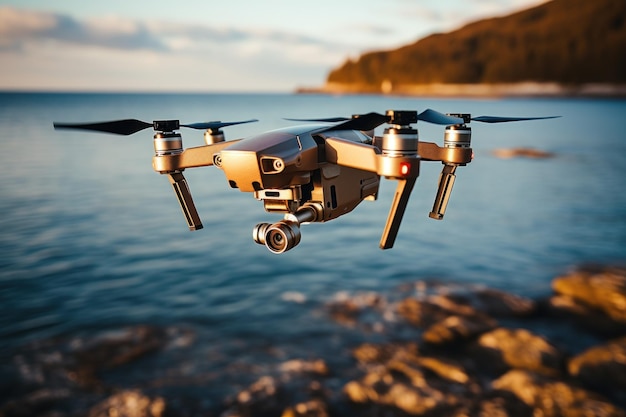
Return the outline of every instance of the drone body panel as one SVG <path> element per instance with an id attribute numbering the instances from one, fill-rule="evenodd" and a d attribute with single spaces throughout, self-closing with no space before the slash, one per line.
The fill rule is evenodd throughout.
<path id="1" fill-rule="evenodd" d="M 318 168 L 318 145 L 310 134 L 313 129 L 309 128 L 293 129 L 282 129 L 268 132 L 240 141 L 225 149 L 220 153 L 221 161 L 221 166 L 231 186 L 238 188 L 244 192 L 252 192 L 267 189 L 281 189 L 296 185 L 302 185 L 310 182 L 310 172 Z"/>

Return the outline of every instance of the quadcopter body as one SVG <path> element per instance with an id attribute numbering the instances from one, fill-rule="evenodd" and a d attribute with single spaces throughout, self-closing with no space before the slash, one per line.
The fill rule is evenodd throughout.
<path id="1" fill-rule="evenodd" d="M 153 166 L 155 171 L 168 176 L 177 197 L 190 230 L 202 229 L 202 224 L 183 174 L 185 169 L 207 166 L 214 166 L 222 170 L 230 187 L 252 193 L 256 199 L 262 201 L 266 212 L 284 215 L 280 222 L 257 224 L 253 230 L 254 242 L 265 245 L 272 253 L 282 253 L 295 247 L 301 240 L 300 226 L 305 223 L 327 222 L 350 212 L 364 200 L 376 200 L 381 178 L 397 181 L 397 188 L 380 242 L 380 248 L 387 249 L 393 247 L 411 192 L 419 174 L 421 161 L 440 161 L 443 167 L 435 200 L 430 218 L 443 219 L 454 181 L 456 168 L 472 162 L 471 129 L 468 125 L 472 120 L 490 123 L 537 119 L 533 118 L 507 118 L 484 116 L 473 118 L 467 114 L 443 114 L 429 109 L 423 112 L 388 110 L 385 114 L 371 113 L 344 118 L 320 119 L 290 119 L 309 123 L 266 132 L 244 139 L 226 141 L 222 127 L 256 121 L 199 123 L 183 125 L 176 120 L 155 121 L 151 124 L 133 119 L 87 124 L 69 124 L 55 123 L 55 128 L 83 129 L 126 135 L 151 127 L 155 130 Z M 418 132 L 414 125 L 420 120 L 445 126 L 443 148 L 434 143 L 419 141 Z M 179 131 L 181 127 L 205 130 L 205 145 L 184 149 Z M 374 129 L 383 124 L 387 125 L 382 136 L 374 136 Z"/>

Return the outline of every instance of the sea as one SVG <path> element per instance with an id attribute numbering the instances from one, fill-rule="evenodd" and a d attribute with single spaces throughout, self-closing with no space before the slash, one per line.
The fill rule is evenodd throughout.
<path id="1" fill-rule="evenodd" d="M 614 98 L 501 98 L 472 99 L 424 98 L 367 95 L 277 94 L 72 93 L 0 92 L 0 361 L 7 366 L 15 362 L 21 350 L 52 341 L 66 341 L 139 326 L 156 326 L 190 336 L 177 338 L 173 348 L 117 377 L 135 384 L 170 372 L 189 379 L 218 378 L 220 389 L 244 384 L 244 379 L 273 363 L 294 358 L 325 358 L 329 362 L 365 339 L 384 339 L 384 332 L 364 333 L 331 320 L 323 307 L 334 301 L 368 293 L 389 298 L 399 288 L 419 282 L 434 282 L 442 286 L 483 286 L 535 299 L 552 295 L 552 279 L 584 264 L 623 265 L 626 260 L 626 100 Z M 383 179 L 377 201 L 364 201 L 352 212 L 330 222 L 303 225 L 301 244 L 284 254 L 274 254 L 252 240 L 252 228 L 258 223 L 279 221 L 283 216 L 266 212 L 253 195 L 230 188 L 222 171 L 214 167 L 187 169 L 185 175 L 205 228 L 190 233 L 167 178 L 153 171 L 151 161 L 154 152 L 151 129 L 128 136 L 53 129 L 53 122 L 89 122 L 133 118 L 146 121 L 178 118 L 182 123 L 259 119 L 255 122 L 224 128 L 228 141 L 295 124 L 285 118 L 335 117 L 393 109 L 422 111 L 429 108 L 445 113 L 528 117 L 561 116 L 553 119 L 498 124 L 472 123 L 473 162 L 457 169 L 457 178 L 443 221 L 429 219 L 442 163 L 424 161 L 394 248 L 382 251 L 378 245 L 395 189 L 395 182 Z M 492 151 L 504 148 L 530 148 L 554 154 L 549 158 L 498 158 Z M 443 126 L 418 122 L 420 140 L 443 144 Z M 181 129 L 185 147 L 203 145 L 202 131 Z"/>

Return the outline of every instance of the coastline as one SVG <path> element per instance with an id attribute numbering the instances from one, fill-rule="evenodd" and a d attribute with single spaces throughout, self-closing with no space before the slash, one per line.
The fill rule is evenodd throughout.
<path id="1" fill-rule="evenodd" d="M 491 98 L 524 97 L 607 97 L 626 98 L 626 85 L 622 84 L 591 83 L 571 85 L 554 82 L 535 82 L 530 81 L 517 83 L 479 84 L 455 84 L 439 83 L 406 85 L 393 85 L 389 82 L 384 82 L 380 85 L 369 85 L 353 83 L 327 83 L 320 87 L 301 87 L 296 89 L 296 94 L 375 94 L 386 95 L 454 98 Z"/>

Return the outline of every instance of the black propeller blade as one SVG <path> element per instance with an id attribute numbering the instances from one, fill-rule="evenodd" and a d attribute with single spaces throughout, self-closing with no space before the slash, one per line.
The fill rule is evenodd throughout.
<path id="1" fill-rule="evenodd" d="M 476 121 L 486 123 L 495 123 L 510 122 L 519 121 L 536 120 L 558 118 L 562 116 L 535 117 L 510 117 L 488 116 L 480 116 L 471 118 L 472 121 Z"/>
<path id="2" fill-rule="evenodd" d="M 333 130 L 343 129 L 366 130 L 370 130 L 375 128 L 382 124 L 391 121 L 390 116 L 377 113 L 369 113 L 362 115 L 355 115 L 351 118 L 340 117 L 328 118 L 296 119 L 292 118 L 286 119 L 292 121 L 315 122 L 325 122 L 329 123 L 342 122 L 347 122 L 332 127 Z M 458 117 L 446 115 L 431 109 L 427 109 L 416 116 L 418 120 L 434 124 L 445 125 L 459 124 L 463 123 L 463 119 Z"/>
<path id="3" fill-rule="evenodd" d="M 326 122 L 331 123 L 345 121 L 350 120 L 350 118 L 342 117 L 336 117 L 332 118 L 313 118 L 309 119 L 293 118 L 285 118 L 285 120 L 291 121 L 312 122 Z"/>
<path id="4" fill-rule="evenodd" d="M 160 131 L 170 131 L 177 130 L 181 127 L 203 130 L 210 129 L 219 129 L 223 127 L 239 124 L 255 122 L 259 120 L 253 119 L 244 121 L 228 122 L 212 121 L 214 122 L 204 122 L 189 124 L 180 124 L 178 120 L 170 120 L 156 121 L 149 123 L 135 119 L 125 119 L 121 120 L 91 123 L 54 123 L 54 129 L 76 129 L 93 131 L 123 135 L 130 135 L 151 127 L 155 130 Z"/>
<path id="5" fill-rule="evenodd" d="M 372 130 L 389 120 L 388 116 L 373 112 L 362 115 L 356 115 L 349 119 L 343 119 L 347 121 L 333 126 L 327 129 L 329 130 L 356 130 L 367 131 Z"/>
<path id="6" fill-rule="evenodd" d="M 188 124 L 182 124 L 179 126 L 189 128 L 202 130 L 213 129 L 221 129 L 219 128 L 235 125 L 255 122 L 259 121 L 256 119 L 250 119 L 250 120 L 230 122 L 222 122 L 218 121 L 208 122 L 203 122 Z"/>
<path id="7" fill-rule="evenodd" d="M 452 116 L 441 113 L 431 109 L 427 109 L 418 115 L 418 119 L 429 123 L 443 125 L 450 125 L 461 124 L 463 123 L 463 119 L 459 117 Z"/>
<path id="8" fill-rule="evenodd" d="M 134 119 L 123 119 L 125 120 L 120 120 L 104 122 L 90 123 L 80 123 L 76 124 L 66 123 L 54 123 L 54 129 L 76 129 L 94 131 L 123 135 L 130 135 L 149 127 L 153 127 L 153 124 Z"/>

